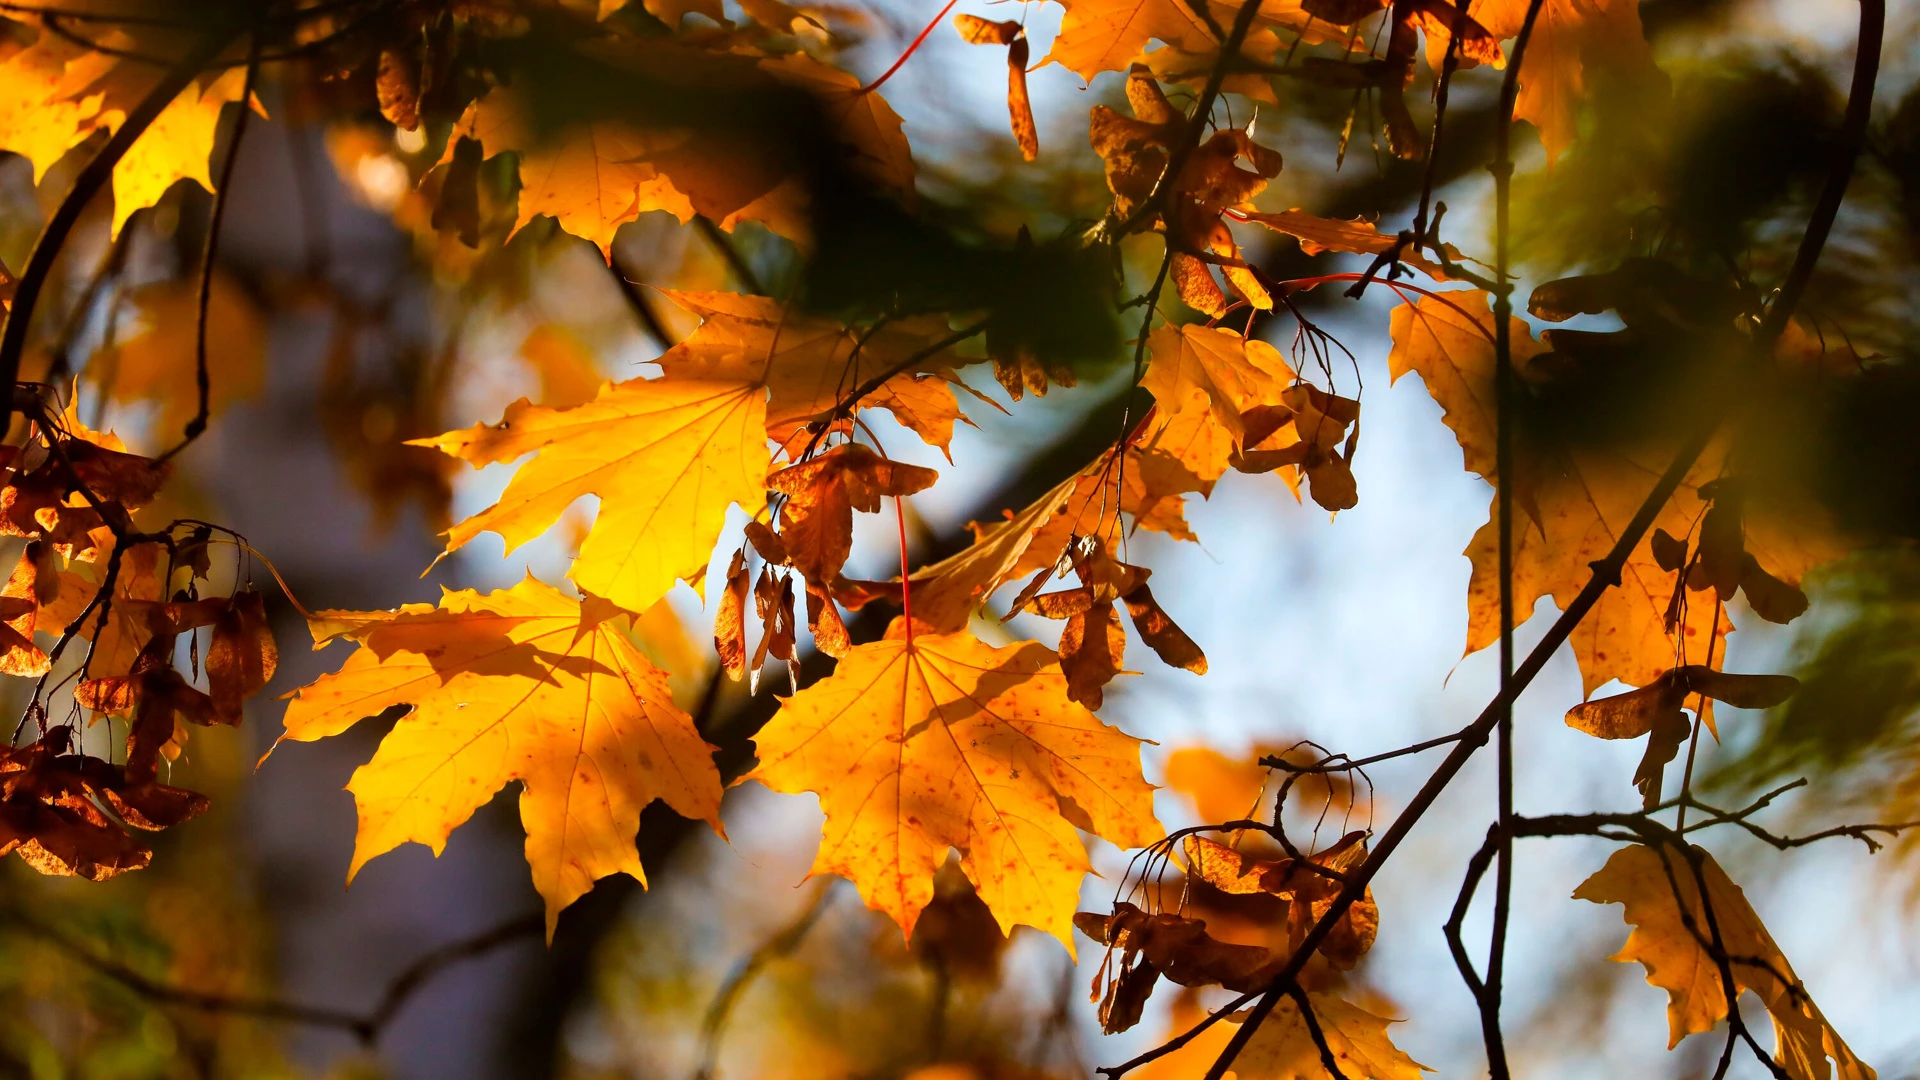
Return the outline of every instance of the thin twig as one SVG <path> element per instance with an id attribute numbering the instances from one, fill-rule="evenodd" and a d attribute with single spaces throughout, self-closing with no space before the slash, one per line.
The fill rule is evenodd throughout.
<path id="1" fill-rule="evenodd" d="M 640 283 L 630 277 L 617 261 L 610 258 L 608 264 L 610 275 L 627 303 L 646 332 L 663 352 L 673 347 L 676 342 Z"/>
<path id="2" fill-rule="evenodd" d="M 175 1006 L 203 1012 L 250 1016 L 264 1020 L 345 1030 L 365 1045 L 375 1044 L 411 996 L 431 978 L 453 964 L 472 959 L 518 939 L 536 936 L 544 929 L 544 916 L 537 913 L 512 919 L 475 936 L 427 952 L 393 979 L 372 1011 L 361 1013 L 270 998 L 254 998 L 195 990 L 154 980 L 112 959 L 100 955 L 91 948 L 16 906 L 6 909 L 7 919 L 0 926 L 22 931 L 47 942 L 86 967 L 158 1005 Z"/>
<path id="3" fill-rule="evenodd" d="M 801 943 L 826 910 L 833 896 L 832 878 L 820 878 L 811 901 L 796 919 L 761 944 L 737 963 L 724 980 L 705 1012 L 700 1029 L 700 1062 L 694 1073 L 695 1080 L 710 1080 L 715 1074 L 721 1038 L 735 1004 L 751 982 L 773 961 L 791 954 Z"/>
<path id="4" fill-rule="evenodd" d="M 1288 983 L 1286 991 L 1294 1001 L 1309 1035 L 1320 1055 L 1322 1066 L 1333 1080 L 1347 1080 L 1313 1010 L 1308 996 L 1298 981 Z"/>
<path id="5" fill-rule="evenodd" d="M 250 61 L 246 69 L 236 120 L 214 192 L 208 227 L 202 250 L 199 281 L 195 354 L 196 372 L 197 411 L 184 428 L 182 441 L 159 456 L 157 462 L 168 461 L 192 443 L 205 431 L 210 413 L 210 380 L 208 360 L 209 313 L 220 235 L 237 161 L 247 127 L 259 68 L 260 34 L 256 28 L 250 43 Z"/>
<path id="6" fill-rule="evenodd" d="M 1274 768 L 1300 775 L 1347 771 L 1421 752 L 1459 741 L 1461 733 L 1453 733 L 1357 759 L 1352 759 L 1343 754 L 1331 754 L 1312 765 L 1297 765 L 1278 755 L 1267 755 L 1259 759 L 1258 764 L 1263 767 Z"/>
<path id="7" fill-rule="evenodd" d="M 862 383 L 838 402 L 825 416 L 814 422 L 822 432 L 835 421 L 849 417 L 858 403 L 896 376 L 910 371 L 926 360 L 962 342 L 985 332 L 989 323 L 989 319 L 981 319 L 917 351 Z"/>
<path id="8" fill-rule="evenodd" d="M 1212 1012 L 1190 1029 L 1143 1053 L 1118 1065 L 1110 1067 L 1100 1067 L 1094 1070 L 1107 1080 L 1116 1080 L 1135 1069 L 1178 1051 L 1221 1020 L 1226 1019 L 1259 997 L 1258 990 L 1243 994 L 1219 1009 Z"/>
<path id="9" fill-rule="evenodd" d="M 1483 1041 L 1487 1053 L 1490 1080 L 1508 1080 L 1511 1074 L 1500 1021 L 1506 947 L 1511 915 L 1513 856 L 1511 825 L 1513 814 L 1513 700 L 1515 599 L 1513 594 L 1514 426 L 1511 415 L 1515 394 L 1511 339 L 1513 285 L 1510 272 L 1511 131 L 1525 53 L 1545 0 L 1531 0 L 1517 35 L 1502 84 L 1496 122 L 1494 162 L 1489 167 L 1495 182 L 1495 253 L 1493 318 L 1495 342 L 1497 571 L 1499 582 L 1499 711 L 1496 719 L 1497 799 L 1499 849 L 1495 872 L 1495 895 L 1485 983 L 1480 999 Z M 1456 47 L 1463 29 L 1457 19 L 1448 48 Z"/>
<path id="10" fill-rule="evenodd" d="M 1253 1027 L 1271 1011 L 1286 981 L 1295 977 L 1399 845 L 1486 740 L 1504 707 L 1527 687 L 1608 588 L 1618 583 L 1624 564 L 1716 432 L 1731 403 L 1722 400 L 1703 417 L 1586 584 L 1519 667 L 1509 685 L 1464 732 L 1461 740 L 1407 805 L 1301 941 L 1254 1008 L 1254 1013 L 1208 1070 L 1205 1080 L 1220 1080 L 1252 1035 Z M 1766 357 L 1789 319 L 1820 256 L 1852 176 L 1854 164 L 1864 141 L 1885 27 L 1885 0 L 1861 0 L 1861 19 L 1854 76 L 1850 90 L 1841 144 L 1790 273 L 1751 342 L 1755 356 Z"/>
<path id="11" fill-rule="evenodd" d="M 756 295 L 766 295 L 765 290 L 754 271 L 746 262 L 728 234 L 709 218 L 703 215 L 696 215 L 692 223 L 708 244 L 720 255 L 739 285 L 748 293 Z"/>

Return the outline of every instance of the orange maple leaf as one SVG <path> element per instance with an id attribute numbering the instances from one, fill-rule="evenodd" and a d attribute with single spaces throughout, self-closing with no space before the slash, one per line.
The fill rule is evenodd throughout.
<path id="1" fill-rule="evenodd" d="M 832 320 L 804 315 L 771 298 L 727 292 L 667 292 L 676 305 L 701 317 L 700 326 L 656 361 L 669 378 L 750 382 L 767 387 L 766 428 L 768 437 L 794 454 L 813 434 L 808 425 L 825 420 L 843 398 L 868 379 L 893 369 L 951 334 L 945 319 L 924 317 L 890 322 L 870 332 L 857 331 Z M 947 450 L 955 420 L 963 420 L 949 382 L 954 366 L 970 362 L 945 350 L 893 374 L 860 404 L 886 410 L 930 445 Z"/>
<path id="2" fill-rule="evenodd" d="M 534 884 L 545 900 L 549 938 L 559 912 L 603 877 L 622 871 L 646 883 L 635 843 L 641 809 L 658 798 L 685 816 L 719 826 L 720 779 L 708 746 L 674 702 L 665 676 L 638 651 L 605 605 L 584 604 L 529 576 L 510 590 L 445 592 L 436 610 L 387 613 L 330 613 L 323 635 L 343 634 L 361 643 L 339 670 L 300 689 L 286 711 L 284 740 L 311 741 L 337 734 L 393 705 L 413 706 L 350 781 L 361 820 L 348 880 L 369 860 L 411 840 L 441 853 L 450 833 L 511 780 L 522 783 L 520 808 Z"/>
<path id="3" fill-rule="evenodd" d="M 1542 437 L 1523 426 L 1516 441 L 1515 503 L 1522 516 L 1515 523 L 1513 587 L 1517 612 L 1524 618 L 1540 596 L 1552 596 L 1563 608 L 1586 585 L 1593 562 L 1604 557 L 1671 459 L 1676 438 L 1666 433 L 1627 446 L 1604 448 L 1543 443 Z M 1495 484 L 1494 358 L 1488 293 L 1464 289 L 1426 298 L 1394 309 L 1389 367 L 1393 378 L 1418 371 L 1462 447 L 1467 468 Z M 1619 586 L 1608 589 L 1571 637 L 1587 695 L 1615 677 L 1632 686 L 1647 686 L 1675 664 L 1675 646 L 1666 621 L 1675 581 L 1645 540 L 1624 565 Z M 1747 549 L 1774 576 L 1790 583 L 1842 550 L 1824 527 L 1821 515 L 1811 507 L 1797 507 L 1789 514 L 1748 514 Z M 1487 647 L 1498 639 L 1498 590 L 1495 524 L 1489 519 L 1466 550 L 1472 562 L 1467 653 Z M 1723 439 L 1707 449 L 1654 522 L 1676 537 L 1688 535 L 1706 507 L 1699 488 L 1720 475 L 1728 446 Z M 1716 609 L 1712 603 L 1692 603 L 1677 628 L 1692 656 L 1704 656 Z M 1544 378 L 1529 362 L 1546 351 L 1517 318 L 1509 330 L 1518 381 Z M 1733 626 L 1723 615 L 1717 631 L 1729 633 Z"/>
<path id="4" fill-rule="evenodd" d="M 1394 1045 L 1387 1030 L 1394 1021 L 1349 1003 L 1336 992 L 1308 992 L 1307 999 L 1326 1042 L 1345 1076 L 1384 1080 L 1419 1080 L 1428 1069 Z M 1328 1076 L 1316 1043 L 1292 998 L 1284 998 L 1262 1023 L 1237 1058 L 1231 1074 L 1239 1080 L 1303 1080 Z"/>
<path id="5" fill-rule="evenodd" d="M 497 88 L 469 107 L 449 140 L 443 160 L 451 162 L 459 135 L 479 140 L 487 157 L 508 150 L 517 151 L 521 188 L 514 234 L 538 216 L 552 216 L 562 230 L 593 242 L 609 260 L 614 236 L 620 226 L 651 210 L 667 211 L 684 224 L 696 214 L 691 201 L 647 158 L 651 152 L 674 141 L 671 137 L 649 133 L 626 121 L 611 119 L 586 120 L 545 137 L 533 130 L 525 118 L 526 106 L 510 88 Z"/>
<path id="6" fill-rule="evenodd" d="M 1588 91 L 1588 69 L 1605 66 L 1625 70 L 1644 70 L 1652 66 L 1650 50 L 1641 27 L 1638 0 L 1545 0 L 1528 44 L 1520 73 L 1515 118 L 1535 124 L 1550 162 L 1573 142 L 1577 128 L 1577 112 Z M 1485 0 L 1472 9 L 1472 17 L 1484 26 L 1494 40 L 1515 38 L 1529 8 L 1529 0 Z"/>
<path id="7" fill-rule="evenodd" d="M 1033 925 L 1072 946 L 1071 919 L 1088 861 L 1078 828 L 1128 848 L 1162 836 L 1139 765 L 1139 744 L 1066 698 L 1065 680 L 1051 651 L 1034 642 L 995 649 L 966 632 L 877 641 L 850 649 L 833 674 L 791 697 L 755 739 L 760 765 L 750 777 L 779 792 L 817 792 L 828 820 L 813 871 L 852 879 L 868 905 L 893 917 L 909 935 L 933 895 L 933 877 L 952 847 L 962 851 L 961 866 L 1005 932 L 1017 924 Z"/>
<path id="8" fill-rule="evenodd" d="M 1670 1049 L 1690 1034 L 1710 1030 L 1727 1015 L 1727 998 L 1718 963 L 1701 940 L 1713 941 L 1701 895 L 1701 879 L 1736 986 L 1759 996 L 1773 1018 L 1776 1040 L 1775 1059 L 1794 1080 L 1826 1080 L 1837 1067 L 1837 1080 L 1873 1080 L 1876 1073 L 1853 1053 L 1815 1005 L 1742 891 L 1703 849 L 1691 849 L 1700 862 L 1698 877 L 1688 859 L 1673 851 L 1632 844 L 1615 851 L 1604 866 L 1575 889 L 1573 898 L 1624 906 L 1623 918 L 1634 928 L 1613 961 L 1642 963 L 1649 983 L 1669 992 Z"/>

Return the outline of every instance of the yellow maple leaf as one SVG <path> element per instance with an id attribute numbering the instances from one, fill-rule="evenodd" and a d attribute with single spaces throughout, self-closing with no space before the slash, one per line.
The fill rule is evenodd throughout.
<path id="1" fill-rule="evenodd" d="M 1634 844 L 1615 851 L 1603 868 L 1576 888 L 1573 898 L 1624 906 L 1623 919 L 1634 928 L 1613 960 L 1643 964 L 1648 983 L 1669 992 L 1670 1049 L 1690 1034 L 1707 1031 L 1727 1016 L 1727 998 L 1718 963 L 1695 932 L 1711 943 L 1707 911 L 1701 901 L 1700 878 L 1737 988 L 1755 992 L 1772 1016 L 1776 1039 L 1775 1059 L 1794 1080 L 1826 1080 L 1837 1067 L 1838 1080 L 1873 1080 L 1875 1072 L 1854 1055 L 1815 1005 L 1742 891 L 1703 849 L 1693 848 L 1701 864 L 1698 877 L 1688 859 L 1673 851 Z"/>
<path id="2" fill-rule="evenodd" d="M 113 174 L 114 207 L 111 232 L 116 236 L 128 217 L 137 210 L 153 205 L 179 180 L 192 180 L 209 192 L 215 187 L 209 170 L 219 119 L 226 103 L 239 101 L 245 86 L 245 69 L 233 68 L 203 87 L 199 83 L 190 84 L 165 108 L 116 165 Z M 251 105 L 264 116 L 256 100 Z"/>
<path id="3" fill-rule="evenodd" d="M 824 417 L 859 385 L 932 346 L 951 333 L 943 318 L 916 318 L 889 323 L 870 333 L 852 330 L 833 320 L 805 315 L 772 298 L 728 292 L 669 292 L 665 294 L 683 309 L 701 317 L 700 326 L 656 361 L 669 378 L 740 381 L 767 387 L 766 436 L 795 453 L 811 437 L 806 425 Z M 929 443 L 945 451 L 960 413 L 946 378 L 959 359 L 944 351 L 892 376 L 860 404 L 887 410 Z"/>
<path id="4" fill-rule="evenodd" d="M 1535 124 L 1550 162 L 1571 144 L 1576 134 L 1578 107 L 1588 93 L 1588 67 L 1644 68 L 1651 67 L 1651 54 L 1640 23 L 1638 0 L 1544 0 L 1528 45 L 1520 72 L 1514 118 Z M 1486 0 L 1472 9 L 1472 17 L 1484 26 L 1493 40 L 1511 39 L 1518 33 L 1529 6 L 1529 0 Z"/>
<path id="5" fill-rule="evenodd" d="M 1540 596 L 1550 596 L 1564 609 L 1585 585 L 1593 562 L 1604 557 L 1672 459 L 1678 439 L 1668 433 L 1618 448 L 1546 443 L 1524 426 L 1517 436 L 1513 584 L 1516 611 L 1523 619 Z M 1462 447 L 1468 469 L 1495 483 L 1494 358 L 1488 293 L 1464 289 L 1425 298 L 1394 309 L 1389 372 L 1395 380 L 1410 371 L 1419 373 Z M 1606 590 L 1571 638 L 1587 695 L 1615 677 L 1632 686 L 1646 686 L 1674 665 L 1675 647 L 1665 622 L 1675 574 L 1661 567 L 1645 540 L 1623 566 L 1620 585 Z M 1747 548 L 1770 573 L 1790 583 L 1839 552 L 1816 511 L 1798 507 L 1789 515 L 1748 514 Z M 1498 641 L 1497 531 L 1491 516 L 1466 549 L 1474 569 L 1469 588 L 1468 654 Z M 1653 522 L 1674 536 L 1687 536 L 1706 508 L 1698 487 L 1720 475 L 1727 450 L 1723 439 L 1706 450 Z M 1693 602 L 1678 627 L 1693 657 L 1704 657 L 1716 605 Z M 1546 351 L 1517 318 L 1510 329 L 1517 380 L 1533 378 L 1528 362 Z M 1722 616 L 1718 632 L 1731 632 L 1732 623 Z"/>
<path id="6" fill-rule="evenodd" d="M 1072 949 L 1071 919 L 1088 861 L 1076 827 L 1131 848 L 1163 836 L 1151 808 L 1151 789 L 1140 776 L 1138 741 L 1108 726 L 1069 698 L 1054 652 L 1034 642 L 996 649 L 964 633 L 884 640 L 852 648 L 832 675 L 788 699 L 755 739 L 760 765 L 751 776 L 778 792 L 817 792 L 828 820 L 813 871 L 852 879 L 868 905 L 893 917 L 909 935 L 933 895 L 933 877 L 952 847 L 1004 932 L 1022 923 L 1055 935 Z"/>
<path id="7" fill-rule="evenodd" d="M 1110 491 L 1115 471 L 1111 455 L 1103 455 L 1088 466 L 1064 480 L 1020 512 L 988 526 L 974 525 L 976 541 L 966 549 L 911 574 L 911 600 L 915 622 L 942 632 L 959 631 L 986 598 L 1008 581 L 1057 565 L 1075 536 L 1092 536 L 1113 541 L 1118 515 L 1118 500 L 1101 496 Z"/>
<path id="8" fill-rule="evenodd" d="M 1181 67 L 1207 71 L 1222 42 L 1193 8 L 1176 0 L 1062 0 L 1067 10 L 1058 34 L 1044 63 L 1059 63 L 1090 82 L 1100 72 L 1126 70 L 1155 39 L 1192 59 Z M 1308 14 L 1301 0 L 1265 0 L 1255 18 L 1243 54 L 1269 60 L 1283 39 L 1308 44 L 1344 40 L 1350 33 Z M 1232 25 L 1242 4 L 1227 1 L 1212 3 L 1209 9 L 1221 27 Z M 1249 82 L 1228 88 L 1236 92 L 1254 89 Z"/>
<path id="9" fill-rule="evenodd" d="M 754 381 L 642 379 L 604 385 L 592 401 L 567 409 L 536 406 L 523 398 L 508 407 L 501 421 L 418 441 L 477 466 L 508 462 L 528 454 L 496 504 L 455 525 L 448 533 L 447 552 L 456 551 L 486 530 L 501 535 L 509 553 L 549 528 L 577 498 L 590 494 L 600 496 L 600 508 L 569 575 L 582 589 L 632 612 L 645 612 L 680 580 L 706 566 L 730 505 L 757 507 L 771 458 L 764 437 L 765 391 Z"/>
<path id="10" fill-rule="evenodd" d="M 1344 1076 L 1374 1080 L 1418 1080 L 1427 1069 L 1394 1045 L 1386 1032 L 1392 1021 L 1354 1005 L 1332 992 L 1311 992 L 1306 995 L 1323 1034 Z M 1318 1080 L 1331 1076 L 1295 1002 L 1291 997 L 1281 999 L 1240 1052 L 1230 1073 L 1240 1080 Z"/>
<path id="11" fill-rule="evenodd" d="M 684 224 L 694 216 L 694 206 L 648 158 L 663 138 L 619 119 L 599 119 L 572 124 L 552 134 L 535 133 L 525 119 L 526 107 L 510 88 L 497 88 L 470 106 L 454 133 L 477 139 L 488 157 L 506 150 L 517 151 L 521 185 L 514 234 L 538 216 L 551 216 L 564 231 L 593 242 L 608 259 L 617 228 L 651 209 L 668 212 Z M 451 160 L 454 140 L 450 139 L 444 160 Z"/>
<path id="12" fill-rule="evenodd" d="M 545 901 L 549 939 L 560 911 L 604 877 L 622 871 L 646 883 L 635 843 L 642 808 L 658 798 L 682 815 L 718 825 L 721 783 L 708 746 L 672 699 L 666 676 L 644 658 L 603 605 L 584 604 L 529 576 L 510 590 L 445 592 L 436 610 L 369 614 L 358 622 L 333 612 L 328 633 L 341 627 L 361 645 L 338 670 L 300 689 L 286 711 L 284 740 L 310 741 L 344 732 L 359 720 L 396 705 L 412 705 L 350 782 L 361 819 L 348 881 L 367 861 L 406 842 L 424 843 L 439 855 L 450 833 L 509 781 L 521 782 L 520 808 L 533 882 Z"/>
<path id="13" fill-rule="evenodd" d="M 1294 379 L 1294 372 L 1271 344 L 1222 328 L 1164 325 L 1149 335 L 1150 361 L 1142 382 L 1161 409 L 1171 414 L 1196 406 L 1209 411 L 1216 422 L 1236 439 L 1245 433 L 1242 412 L 1257 404 L 1279 404 L 1283 390 Z"/>
<path id="14" fill-rule="evenodd" d="M 0 148 L 25 156 L 32 164 L 34 182 L 38 184 L 51 166 L 90 133 L 101 104 L 97 96 L 75 99 L 62 91 L 69 62 L 82 55 L 85 49 L 49 32 L 0 63 Z"/>

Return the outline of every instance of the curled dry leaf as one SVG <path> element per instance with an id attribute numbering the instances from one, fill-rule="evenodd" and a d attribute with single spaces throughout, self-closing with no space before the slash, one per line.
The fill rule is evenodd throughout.
<path id="1" fill-rule="evenodd" d="M 1145 583 L 1151 571 L 1114 560 L 1099 538 L 1090 537 L 1066 553 L 1081 582 L 1080 587 L 1048 593 L 1037 593 L 1058 567 L 1042 568 L 1012 605 L 1011 611 L 1027 610 L 1047 618 L 1066 620 L 1059 649 L 1062 667 L 1068 677 L 1069 697 L 1093 710 L 1101 707 L 1104 686 L 1120 672 L 1126 641 L 1114 604 L 1124 601 L 1143 640 L 1171 665 L 1204 673 L 1207 662 L 1196 644 L 1158 607 Z"/>
<path id="2" fill-rule="evenodd" d="M 1260 859 L 1199 836 L 1188 836 L 1182 843 L 1190 875 L 1229 895 L 1269 895 L 1289 901 L 1287 920 L 1290 944 L 1296 947 L 1344 886 L 1344 874 L 1366 857 L 1365 834 L 1353 831 L 1334 844 L 1303 859 Z M 1371 947 L 1378 933 L 1378 909 L 1369 889 L 1341 918 L 1319 948 L 1316 957 L 1341 970 L 1352 969 Z"/>
<path id="3" fill-rule="evenodd" d="M 1037 157 L 1038 149 L 1037 134 L 1027 88 L 1026 67 L 1029 57 L 1029 45 L 1022 25 L 1016 21 L 991 21 L 968 14 L 959 14 L 954 17 L 954 26 L 968 43 L 979 45 L 1004 45 L 1008 47 L 1009 88 L 1008 103 L 1011 128 L 1026 160 L 1031 161 Z"/>
<path id="4" fill-rule="evenodd" d="M 838 577 L 851 548 L 852 511 L 878 512 L 882 497 L 903 497 L 929 488 L 939 476 L 934 470 L 888 460 L 859 444 L 843 444 L 804 462 L 776 471 L 766 479 L 766 488 L 786 496 L 781 509 L 781 543 L 790 564 L 820 588 Z"/>
<path id="5" fill-rule="evenodd" d="M 1166 912 L 1151 914 L 1128 902 L 1119 901 L 1110 915 L 1079 912 L 1072 917 L 1077 930 L 1110 949 L 1108 964 L 1112 964 L 1112 951 L 1120 952 L 1122 969 L 1132 968 L 1137 957 L 1175 983 L 1190 986 L 1219 985 L 1242 993 L 1259 988 L 1269 979 L 1276 958 L 1264 948 L 1221 942 L 1208 935 L 1205 922 Z M 1100 980 L 1110 973 L 1103 970 L 1095 979 Z"/>
<path id="6" fill-rule="evenodd" d="M 764 568 L 754 587 L 755 612 L 762 625 L 761 637 L 749 668 L 756 678 L 768 655 L 785 662 L 793 661 L 796 636 L 794 587 L 792 574 L 774 574 L 771 568 Z"/>
<path id="7" fill-rule="evenodd" d="M 150 831 L 166 829 L 199 815 L 207 808 L 206 798 L 193 792 L 152 782 L 130 779 L 122 767 L 94 758 L 64 752 L 66 739 L 50 738 L 26 747 L 0 747 L 0 855 L 16 853 L 38 873 L 100 881 L 147 866 L 152 852 L 107 816 L 101 806 L 110 807 L 123 825 Z"/>
<path id="8" fill-rule="evenodd" d="M 715 618 L 714 645 L 722 667 L 728 677 L 736 681 L 742 678 L 746 670 L 747 650 L 745 635 L 745 604 L 750 585 L 745 552 L 743 548 L 734 553 Z"/>
<path id="9" fill-rule="evenodd" d="M 1323 218 L 1296 209 L 1273 213 L 1247 212 L 1230 215 L 1236 219 L 1255 223 L 1296 238 L 1304 254 L 1317 255 L 1328 251 L 1379 256 L 1394 248 L 1399 238 L 1380 231 L 1374 223 L 1363 219 L 1344 220 Z M 1416 268 L 1437 282 L 1452 279 L 1441 265 L 1412 245 L 1401 246 L 1399 257 L 1400 264 Z M 1449 261 L 1460 261 L 1460 253 L 1449 244 L 1442 247 Z"/>
<path id="10" fill-rule="evenodd" d="M 243 702 L 263 690 L 277 669 L 278 653 L 261 594 L 249 588 L 235 594 L 215 617 L 206 662 L 209 691 L 216 712 L 227 724 L 239 723 Z"/>
<path id="11" fill-rule="evenodd" d="M 1241 260 L 1237 244 L 1221 213 L 1257 195 L 1283 169 L 1281 154 L 1254 142 L 1247 132 L 1235 129 L 1217 132 L 1187 155 L 1178 175 L 1172 177 L 1154 215 L 1165 224 L 1172 278 L 1181 297 L 1191 306 L 1216 318 L 1226 313 L 1231 304 L 1209 271 L 1209 264 L 1219 264 L 1236 291 L 1257 309 L 1271 309 L 1273 300 L 1250 267 Z M 1172 148 L 1185 136 L 1185 118 L 1169 104 L 1149 68 L 1135 63 L 1128 76 L 1127 95 L 1135 117 L 1129 119 L 1104 106 L 1094 106 L 1090 116 L 1090 140 L 1102 160 L 1117 216 L 1129 219 L 1153 193 L 1170 162 Z"/>

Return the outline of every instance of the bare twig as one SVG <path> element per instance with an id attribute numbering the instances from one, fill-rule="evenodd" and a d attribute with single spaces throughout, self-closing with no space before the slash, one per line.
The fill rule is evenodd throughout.
<path id="1" fill-rule="evenodd" d="M 1731 403 L 1723 400 L 1707 411 L 1605 557 L 1596 565 L 1588 582 L 1516 670 L 1508 686 L 1462 734 L 1462 738 L 1350 876 L 1350 880 L 1300 942 L 1254 1008 L 1253 1014 L 1206 1073 L 1206 1080 L 1220 1080 L 1250 1038 L 1255 1025 L 1270 1012 L 1287 980 L 1293 979 L 1409 833 L 1485 741 L 1512 699 L 1525 689 L 1609 587 L 1619 582 L 1622 567 L 1716 432 Z M 1885 28 L 1885 0 L 1862 0 L 1856 61 L 1839 152 L 1789 274 L 1753 337 L 1754 355 L 1766 357 L 1796 306 L 1829 235 L 1864 140 Z"/>
<path id="2" fill-rule="evenodd" d="M 1496 720 L 1497 792 L 1499 849 L 1496 865 L 1495 895 L 1485 983 L 1479 998 L 1483 1036 L 1491 1080 L 1507 1080 L 1511 1076 L 1500 1021 L 1506 947 L 1511 915 L 1513 786 L 1512 720 L 1514 663 L 1513 528 L 1514 490 L 1512 405 L 1515 391 L 1511 344 L 1510 197 L 1512 169 L 1511 135 L 1520 73 L 1544 0 L 1530 0 L 1502 83 L 1495 138 L 1495 156 L 1490 168 L 1495 180 L 1495 283 L 1493 311 L 1495 341 L 1497 570 L 1499 582 L 1499 710 Z M 1463 29 L 1457 21 L 1448 47 L 1456 47 Z"/>
<path id="3" fill-rule="evenodd" d="M 259 68 L 260 34 L 256 28 L 250 44 L 250 56 L 238 105 L 236 120 L 214 192 L 208 227 L 201 256 L 197 310 L 196 343 L 195 347 L 197 411 L 184 427 L 182 441 L 155 459 L 164 463 L 186 448 L 205 431 L 210 413 L 210 381 L 208 361 L 209 310 L 221 229 L 229 199 L 235 168 L 248 123 Z"/>
<path id="4" fill-rule="evenodd" d="M 98 953 L 60 930 L 14 905 L 6 910 L 7 919 L 1 924 L 48 942 L 84 966 L 156 1004 L 345 1031 L 367 1046 L 376 1043 L 410 997 L 434 976 L 455 963 L 475 958 L 510 942 L 542 933 L 545 917 L 537 913 L 512 919 L 476 936 L 425 953 L 390 982 L 373 1010 L 361 1013 L 270 998 L 257 998 L 200 991 L 157 981 Z"/>
<path id="5" fill-rule="evenodd" d="M 1226 1005 L 1212 1012 L 1204 1019 L 1188 1030 L 1145 1052 L 1116 1066 L 1098 1068 L 1094 1070 L 1107 1080 L 1116 1080 L 1134 1070 L 1179 1050 L 1217 1023 L 1231 1016 L 1260 996 L 1258 991 L 1243 993 Z"/>
<path id="6" fill-rule="evenodd" d="M 735 1005 L 748 986 L 768 964 L 792 953 L 801 943 L 828 907 L 833 895 L 833 878 L 820 878 L 811 901 L 793 921 L 770 937 L 737 963 L 725 979 L 707 1008 L 700 1029 L 700 1060 L 694 1074 L 695 1080 L 711 1080 L 715 1073 L 722 1035 Z"/>
<path id="7" fill-rule="evenodd" d="M 740 286 L 749 294 L 766 295 L 765 290 L 755 273 L 739 252 L 731 237 L 709 218 L 703 215 L 696 215 L 692 222 L 705 240 L 721 257 Z"/>
<path id="8" fill-rule="evenodd" d="M 1310 1000 L 1298 981 L 1287 984 L 1286 991 L 1294 1001 L 1309 1035 L 1320 1055 L 1322 1066 L 1333 1080 L 1347 1080 L 1313 1010 Z"/>
<path id="9" fill-rule="evenodd" d="M 617 261 L 610 259 L 608 265 L 610 275 L 642 327 L 662 351 L 672 348 L 676 342 L 639 282 L 629 277 Z"/>

